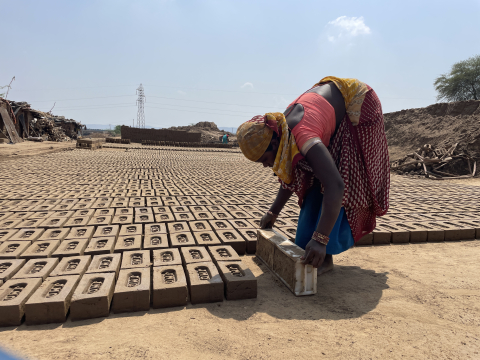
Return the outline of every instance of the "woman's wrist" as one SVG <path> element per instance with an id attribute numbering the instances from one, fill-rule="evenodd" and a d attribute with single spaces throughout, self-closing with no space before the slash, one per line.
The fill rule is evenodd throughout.
<path id="1" fill-rule="evenodd" d="M 329 239 L 330 238 L 326 235 L 320 233 L 316 231 L 314 231 L 314 232 L 311 239 L 323 245 L 328 245 Z"/>
<path id="2" fill-rule="evenodd" d="M 278 217 L 278 214 L 275 213 L 270 210 L 266 213 L 270 215 L 275 219 Z"/>

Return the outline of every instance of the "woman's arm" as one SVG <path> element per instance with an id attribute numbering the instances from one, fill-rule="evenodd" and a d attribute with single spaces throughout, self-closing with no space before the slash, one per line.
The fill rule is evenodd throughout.
<path id="1" fill-rule="evenodd" d="M 320 180 L 324 188 L 324 193 L 322 206 L 322 210 L 316 231 L 324 235 L 329 236 L 335 224 L 341 209 L 344 190 L 344 184 L 340 174 L 326 146 L 322 143 L 317 143 L 307 153 L 305 157 L 307 161 L 312 168 L 316 177 Z M 310 264 L 316 267 L 320 266 L 323 262 L 326 254 L 326 246 L 321 244 L 314 240 L 310 240 L 305 249 L 304 264 Z"/>
<path id="2" fill-rule="evenodd" d="M 283 189 L 281 185 L 277 195 L 277 196 L 270 209 L 270 212 L 273 214 L 268 213 L 263 216 L 260 223 L 260 227 L 263 229 L 272 227 L 276 219 L 276 215 L 280 213 L 284 206 L 291 196 L 292 192 L 286 189 Z"/>

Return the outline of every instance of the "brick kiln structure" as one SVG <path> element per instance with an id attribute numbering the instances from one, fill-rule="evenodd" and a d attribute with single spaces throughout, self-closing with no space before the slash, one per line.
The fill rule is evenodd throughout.
<path id="1" fill-rule="evenodd" d="M 141 143 L 143 140 L 162 141 L 185 142 L 193 142 L 201 143 L 201 133 L 197 133 L 184 131 L 171 130 L 163 129 L 147 129 L 135 128 L 127 126 L 121 126 L 121 139 L 130 139 L 131 142 Z"/>

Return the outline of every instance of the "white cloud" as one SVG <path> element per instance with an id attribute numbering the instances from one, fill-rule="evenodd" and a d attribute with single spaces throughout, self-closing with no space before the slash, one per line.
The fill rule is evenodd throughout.
<path id="1" fill-rule="evenodd" d="M 347 39 L 361 35 L 367 35 L 371 33 L 371 29 L 364 23 L 364 17 L 353 17 L 341 16 L 336 19 L 327 23 L 327 37 L 328 41 L 333 42 L 343 38 L 347 38 Z"/>
<path id="2" fill-rule="evenodd" d="M 253 84 L 250 82 L 246 82 L 245 84 L 241 86 L 241 88 L 245 88 L 250 87 L 252 89 L 254 88 Z"/>
<path id="3" fill-rule="evenodd" d="M 181 90 L 177 90 L 177 93 L 181 95 L 186 95 L 187 93 Z"/>

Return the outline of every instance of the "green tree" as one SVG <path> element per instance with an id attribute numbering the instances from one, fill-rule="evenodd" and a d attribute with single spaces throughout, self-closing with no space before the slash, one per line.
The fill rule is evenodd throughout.
<path id="1" fill-rule="evenodd" d="M 121 125 L 116 125 L 114 128 L 113 132 L 117 135 L 120 135 L 121 133 Z"/>
<path id="2" fill-rule="evenodd" d="M 437 100 L 458 101 L 473 100 L 479 100 L 480 96 L 480 55 L 477 55 L 466 60 L 455 63 L 452 68 L 449 74 L 443 74 L 436 79 L 434 83 L 435 89 L 438 91 Z"/>

